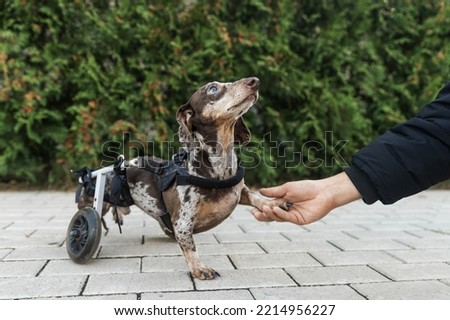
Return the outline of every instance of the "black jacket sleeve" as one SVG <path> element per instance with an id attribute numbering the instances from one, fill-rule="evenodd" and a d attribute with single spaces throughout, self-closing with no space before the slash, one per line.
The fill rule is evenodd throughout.
<path id="1" fill-rule="evenodd" d="M 353 155 L 351 165 L 345 171 L 362 196 L 364 201 L 369 204 L 379 200 L 385 204 L 391 204 L 405 197 L 422 191 L 437 183 L 450 178 L 450 82 L 448 82 L 438 95 L 435 100 L 428 104 L 413 117 L 406 122 L 393 128 Z"/>

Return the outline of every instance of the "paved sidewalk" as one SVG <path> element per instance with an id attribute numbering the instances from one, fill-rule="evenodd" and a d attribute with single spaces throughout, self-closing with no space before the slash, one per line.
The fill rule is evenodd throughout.
<path id="1" fill-rule="evenodd" d="M 3 209 L 0 215 L 0 299 L 56 298 L 73 299 L 450 299 L 450 191 L 427 191 L 389 206 L 377 204 L 370 206 L 357 202 L 336 210 L 322 221 L 303 227 L 285 223 L 263 223 L 255 221 L 247 207 L 239 206 L 228 220 L 212 230 L 195 236 L 198 250 L 205 263 L 215 268 L 223 276 L 216 280 L 202 281 L 192 279 L 177 244 L 163 234 L 156 222 L 136 208 L 126 217 L 122 236 L 108 214 L 107 219 L 111 228 L 108 236 L 102 236 L 98 256 L 84 265 L 77 265 L 68 259 L 64 242 L 67 227 L 76 210 L 73 193 L 51 192 L 0 192 Z"/>

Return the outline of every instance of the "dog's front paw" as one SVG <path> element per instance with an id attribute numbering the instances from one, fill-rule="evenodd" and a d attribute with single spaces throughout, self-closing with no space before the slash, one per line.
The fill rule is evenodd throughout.
<path id="1" fill-rule="evenodd" d="M 274 200 L 269 200 L 264 203 L 263 205 L 266 205 L 270 207 L 270 208 L 279 207 L 284 210 L 286 211 L 291 207 L 293 206 L 293 203 L 285 200 L 283 199 L 272 199 Z"/>
<path id="2" fill-rule="evenodd" d="M 288 201 L 284 201 L 282 204 L 278 205 L 280 208 L 286 211 L 291 207 L 293 206 L 293 203 Z"/>
<path id="3" fill-rule="evenodd" d="M 192 275 L 196 278 L 202 280 L 211 280 L 221 276 L 220 275 L 218 272 L 211 268 L 204 266 L 191 271 Z"/>

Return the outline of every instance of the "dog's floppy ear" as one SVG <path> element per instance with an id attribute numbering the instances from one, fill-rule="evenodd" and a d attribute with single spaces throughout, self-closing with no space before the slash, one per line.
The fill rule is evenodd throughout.
<path id="1" fill-rule="evenodd" d="M 250 131 L 249 130 L 243 120 L 242 117 L 239 117 L 235 125 L 234 132 L 234 141 L 238 143 L 239 144 L 243 144 L 249 141 L 250 141 L 251 135 Z"/>
<path id="2" fill-rule="evenodd" d="M 178 133 L 180 143 L 184 144 L 185 143 L 189 143 L 191 137 L 192 131 L 192 127 L 191 122 L 190 120 L 194 113 L 194 112 L 191 106 L 190 101 L 187 102 L 187 103 L 179 107 L 179 108 L 176 115 L 177 121 L 180 125 Z"/>

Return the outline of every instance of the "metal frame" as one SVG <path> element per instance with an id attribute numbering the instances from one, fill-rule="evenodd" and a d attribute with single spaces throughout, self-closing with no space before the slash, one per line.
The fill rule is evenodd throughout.
<path id="1" fill-rule="evenodd" d="M 93 207 L 97 213 L 101 216 L 102 212 L 103 204 L 104 193 L 106 181 L 106 174 L 110 173 L 110 172 L 114 171 L 114 164 L 106 167 L 96 170 L 92 172 L 92 178 L 96 178 L 95 190 L 94 197 Z M 117 159 L 123 160 L 120 166 L 121 170 L 129 166 L 128 161 L 127 162 L 122 154 Z M 82 183 L 81 176 L 79 182 Z"/>

